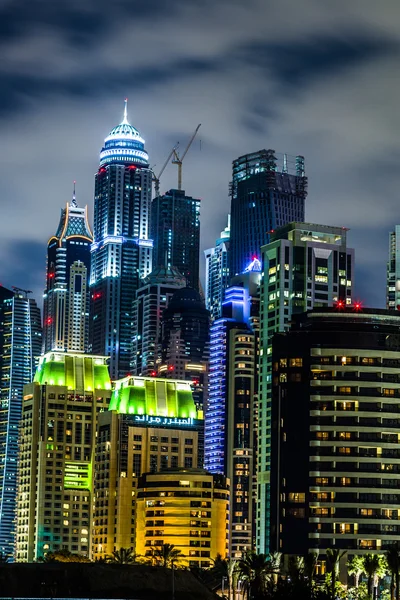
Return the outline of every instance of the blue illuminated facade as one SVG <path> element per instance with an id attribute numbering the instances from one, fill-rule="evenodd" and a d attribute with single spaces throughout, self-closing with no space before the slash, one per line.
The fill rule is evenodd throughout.
<path id="1" fill-rule="evenodd" d="M 228 215 L 228 221 L 227 225 L 220 235 L 216 242 L 215 246 L 204 251 L 206 263 L 205 286 L 205 298 L 206 306 L 210 313 L 212 321 L 221 317 L 222 313 L 222 305 L 224 298 L 225 291 L 229 284 L 230 280 L 229 261 L 230 227 L 230 215 Z"/>
<path id="2" fill-rule="evenodd" d="M 94 230 L 94 241 L 91 248 L 91 264 L 90 287 L 91 295 L 90 346 L 92 353 L 110 356 L 110 375 L 114 379 L 123 377 L 129 373 L 132 347 L 133 301 L 141 279 L 145 278 L 152 270 L 152 241 L 149 237 L 152 175 L 148 162 L 148 155 L 144 147 L 144 142 L 136 128 L 128 122 L 126 100 L 123 122 L 114 127 L 106 139 L 100 154 L 100 167 L 95 177 Z"/>
<path id="3" fill-rule="evenodd" d="M 233 279 L 233 285 L 226 290 L 222 310 L 223 316 L 213 322 L 210 332 L 210 357 L 208 399 L 205 417 L 205 468 L 212 473 L 219 473 L 229 477 L 231 481 L 229 555 L 233 558 L 240 558 L 243 552 L 254 547 L 254 533 L 253 529 L 255 501 L 255 490 L 253 486 L 255 471 L 256 441 L 256 407 L 258 368 L 259 325 L 258 320 L 259 308 L 258 293 L 261 272 L 249 271 Z"/>
<path id="4" fill-rule="evenodd" d="M 33 299 L 27 298 L 27 293 L 17 290 L 13 292 L 0 286 L 0 552 L 12 557 L 14 549 L 16 510 L 17 476 L 19 441 L 19 427 L 22 411 L 23 389 L 24 385 L 33 381 L 36 365 L 36 359 L 40 356 L 42 344 L 42 334 L 40 310 Z"/>

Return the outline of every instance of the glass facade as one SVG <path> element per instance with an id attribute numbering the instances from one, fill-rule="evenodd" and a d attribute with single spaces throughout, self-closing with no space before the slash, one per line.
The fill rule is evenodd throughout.
<path id="1" fill-rule="evenodd" d="M 10 291 L 4 288 L 0 287 L 0 438 L 0 552 L 12 557 L 14 550 L 16 523 L 17 475 L 19 442 L 19 427 L 22 414 L 23 391 L 24 385 L 33 380 L 38 357 L 41 351 L 42 343 L 42 332 L 40 311 L 35 301 L 26 297 L 26 293 Z"/>
<path id="2" fill-rule="evenodd" d="M 152 262 L 152 242 L 149 238 L 150 207 L 151 199 L 152 174 L 148 164 L 148 156 L 144 149 L 144 142 L 135 128 L 128 123 L 125 110 L 124 121 L 112 130 L 107 138 L 101 153 L 101 165 L 95 177 L 94 230 L 94 241 L 91 248 L 92 255 L 91 260 L 90 289 L 91 293 L 90 344 L 92 352 L 110 356 L 110 372 L 113 379 L 125 376 L 130 370 L 132 342 L 133 301 L 140 280 L 151 272 Z"/>

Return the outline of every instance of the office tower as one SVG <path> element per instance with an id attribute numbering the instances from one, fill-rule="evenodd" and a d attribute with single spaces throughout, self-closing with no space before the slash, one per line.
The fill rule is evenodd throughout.
<path id="1" fill-rule="evenodd" d="M 210 568 L 213 564 L 213 560 L 218 555 L 224 558 L 228 555 L 229 483 L 224 477 L 210 474 L 201 469 L 171 469 L 167 471 L 153 474 L 147 473 L 142 475 L 139 480 L 137 495 L 137 518 L 135 532 L 135 548 L 137 553 L 148 558 L 154 555 L 154 549 L 164 544 L 172 544 L 182 552 L 182 557 L 177 564 L 191 568 Z"/>
<path id="2" fill-rule="evenodd" d="M 205 467 L 209 472 L 225 474 L 229 479 L 231 484 L 230 509 L 230 532 L 229 557 L 240 558 L 244 551 L 254 548 L 255 495 L 256 491 L 254 484 L 256 470 L 257 410 L 259 345 L 259 287 L 261 276 L 261 264 L 254 265 L 257 270 L 247 272 L 233 279 L 234 284 L 226 290 L 222 317 L 213 322 L 210 331 L 210 356 L 208 398 L 205 416 Z"/>
<path id="3" fill-rule="evenodd" d="M 156 375 L 158 367 L 161 362 L 161 317 L 175 291 L 187 285 L 185 279 L 175 267 L 158 266 L 143 281 L 141 286 L 137 291 L 133 309 L 132 350 L 131 373 L 138 375 Z"/>
<path id="4" fill-rule="evenodd" d="M 274 333 L 288 329 L 293 314 L 300 313 L 315 307 L 332 306 L 338 301 L 346 307 L 352 303 L 354 284 L 354 250 L 347 247 L 347 229 L 340 227 L 333 227 L 308 223 L 291 223 L 271 234 L 271 242 L 262 248 L 264 272 L 261 287 L 261 351 L 259 396 L 258 467 L 258 490 L 257 545 L 260 552 L 268 551 L 270 453 L 270 420 L 272 349 L 271 340 Z"/>
<path id="5" fill-rule="evenodd" d="M 231 225 L 230 248 L 230 270 L 231 276 L 242 273 L 255 256 L 259 259 L 261 247 L 269 241 L 269 232 L 292 221 L 303 221 L 305 200 L 307 195 L 307 181 L 304 168 L 304 157 L 300 156 L 292 157 L 276 154 L 274 150 L 263 150 L 242 156 L 233 162 L 233 167 L 231 189 Z"/>
<path id="6" fill-rule="evenodd" d="M 319 550 L 321 559 L 329 547 L 347 551 L 344 562 L 356 554 L 385 551 L 398 539 L 400 492 L 398 481 L 400 470 L 399 437 L 400 433 L 399 408 L 400 384 L 399 335 L 400 317 L 392 311 L 351 307 L 333 309 L 324 307 L 296 316 L 290 331 L 276 335 L 273 340 L 273 367 L 271 481 L 271 549 L 287 554 L 303 554 L 311 550 Z"/>
<path id="7" fill-rule="evenodd" d="M 43 347 L 45 353 L 52 350 L 78 352 L 87 352 L 89 343 L 89 298 L 90 248 L 93 237 L 88 221 L 87 206 L 83 208 L 78 207 L 74 188 L 72 200 L 61 212 L 61 217 L 56 234 L 49 239 L 47 250 L 47 277 L 44 295 L 43 336 Z"/>
<path id="8" fill-rule="evenodd" d="M 92 246 L 92 254 L 90 284 L 92 300 L 90 337 L 92 352 L 110 357 L 110 374 L 113 380 L 129 373 L 132 348 L 133 301 L 140 281 L 151 272 L 152 242 L 149 238 L 149 229 L 152 175 L 144 142 L 136 128 L 128 123 L 126 104 L 122 124 L 113 128 L 105 140 L 104 146 L 100 154 L 100 166 L 95 178 L 94 227 L 94 242 Z"/>
<path id="9" fill-rule="evenodd" d="M 387 265 L 387 276 L 386 299 L 386 308 L 392 310 L 400 310 L 400 226 L 395 226 L 395 230 L 389 233 L 389 259 Z"/>
<path id="10" fill-rule="evenodd" d="M 199 289 L 200 230 L 200 200 L 187 196 L 183 190 L 172 189 L 165 194 L 154 198 L 151 205 L 151 235 L 154 241 L 153 264 L 156 266 L 163 265 L 176 267 L 186 279 L 188 287 Z"/>
<path id="11" fill-rule="evenodd" d="M 228 215 L 228 224 L 222 232 L 214 247 L 204 251 L 206 262 L 205 287 L 205 297 L 206 307 L 210 312 L 211 320 L 213 321 L 221 316 L 225 290 L 228 286 L 230 281 L 229 266 L 230 222 L 230 215 Z"/>
<path id="12" fill-rule="evenodd" d="M 42 334 L 40 310 L 37 306 L 35 300 L 27 297 L 30 292 L 16 288 L 12 291 L 0 286 L 0 552 L 11 557 L 14 552 L 17 486 L 18 452 L 19 425 L 22 412 L 23 386 L 33 379 L 38 358 L 40 354 L 42 345 Z"/>
<path id="13" fill-rule="evenodd" d="M 91 551 L 91 532 L 93 496 L 93 484 L 92 477 L 97 418 L 99 413 L 107 409 L 111 395 L 111 386 L 106 357 L 69 353 L 50 352 L 41 357 L 33 383 L 25 386 L 21 427 L 19 462 L 19 479 L 17 513 L 16 559 L 20 562 L 32 562 L 48 552 L 63 549 L 90 557 Z"/>
<path id="14" fill-rule="evenodd" d="M 166 377 L 192 381 L 196 403 L 202 408 L 204 391 L 207 387 L 207 378 L 209 347 L 209 312 L 205 307 L 199 293 L 191 288 L 184 288 L 175 292 L 163 314 L 162 321 L 162 362 L 157 371 Z"/>
<path id="15" fill-rule="evenodd" d="M 202 466 L 204 445 L 203 432 L 203 415 L 195 406 L 189 382 L 155 378 L 129 377 L 116 381 L 109 410 L 100 414 L 96 447 L 95 471 L 94 475 L 95 495 L 93 546 L 93 556 L 98 558 L 112 553 L 114 548 L 135 547 L 136 504 L 138 479 L 143 473 L 163 471 L 170 468 L 195 468 Z M 149 546 L 154 545 L 159 537 L 152 535 L 149 539 Z"/>

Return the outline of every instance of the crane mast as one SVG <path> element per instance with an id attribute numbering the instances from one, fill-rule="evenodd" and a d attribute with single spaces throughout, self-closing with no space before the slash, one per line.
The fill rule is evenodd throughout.
<path id="1" fill-rule="evenodd" d="M 182 156 L 180 158 L 175 148 L 173 151 L 174 157 L 172 163 L 178 165 L 178 190 L 182 190 L 182 164 L 184 159 L 194 140 L 201 125 L 200 123 L 195 130 Z"/>
<path id="2" fill-rule="evenodd" d="M 176 151 L 177 146 L 178 148 L 179 142 L 177 142 L 177 144 L 173 147 L 168 156 L 168 157 L 165 162 L 158 175 L 157 177 L 154 172 L 153 170 L 153 176 L 152 181 L 154 182 L 155 192 L 155 197 L 158 197 L 160 194 L 160 179 L 171 158 Z"/>

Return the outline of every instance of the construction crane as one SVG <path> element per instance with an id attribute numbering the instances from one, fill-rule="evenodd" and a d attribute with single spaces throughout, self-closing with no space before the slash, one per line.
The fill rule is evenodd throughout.
<path id="1" fill-rule="evenodd" d="M 158 175 L 157 177 L 154 172 L 153 170 L 153 176 L 152 181 L 154 182 L 155 186 L 155 197 L 158 197 L 160 194 L 160 178 L 164 171 L 171 158 L 176 151 L 177 146 L 178 148 L 179 142 L 177 142 L 177 144 L 173 147 L 166 160 L 163 166 Z"/>
<path id="2" fill-rule="evenodd" d="M 27 297 L 28 299 L 28 294 L 32 294 L 33 292 L 30 290 L 23 289 L 15 286 L 12 286 L 12 289 L 18 294 L 24 294 L 26 299 Z"/>
<path id="3" fill-rule="evenodd" d="M 182 190 L 182 164 L 185 157 L 201 125 L 202 124 L 199 124 L 193 134 L 182 156 L 180 158 L 178 154 L 175 149 L 174 152 L 174 160 L 172 160 L 172 163 L 178 165 L 178 190 Z"/>

